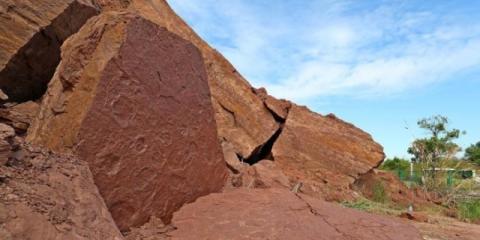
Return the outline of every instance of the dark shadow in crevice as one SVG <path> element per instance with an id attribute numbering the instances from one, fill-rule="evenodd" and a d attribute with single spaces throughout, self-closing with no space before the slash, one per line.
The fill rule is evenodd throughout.
<path id="1" fill-rule="evenodd" d="M 283 125 L 281 125 L 277 131 L 263 144 L 259 146 L 255 149 L 253 151 L 248 158 L 247 158 L 243 161 L 249 164 L 249 165 L 253 165 L 260 161 L 265 159 L 270 160 L 274 160 L 273 156 L 271 152 L 272 149 L 274 144 L 280 135 L 283 129 Z"/>
<path id="2" fill-rule="evenodd" d="M 83 4 L 77 1 L 73 1 L 68 7 L 47 26 L 38 32 L 21 48 L 17 52 L 0 72 L 0 87 L 9 97 L 9 101 L 16 102 L 22 102 L 39 99 L 46 91 L 48 84 L 54 73 L 61 59 L 61 46 L 66 39 L 80 29 L 88 19 L 98 14 L 98 10 L 92 6 Z"/>
<path id="3" fill-rule="evenodd" d="M 274 111 L 272 110 L 264 103 L 265 108 L 270 112 L 273 117 L 275 121 L 281 124 L 285 123 L 286 119 L 285 119 L 280 116 Z"/>

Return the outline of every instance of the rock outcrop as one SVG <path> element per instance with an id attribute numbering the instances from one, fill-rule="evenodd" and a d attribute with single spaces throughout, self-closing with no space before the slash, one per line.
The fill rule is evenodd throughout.
<path id="1" fill-rule="evenodd" d="M 288 101 L 275 99 L 264 88 L 254 89 L 222 55 L 205 42 L 162 0 L 5 0 L 0 5 L 0 227 L 0 238 L 9 239 L 166 239 L 420 239 L 418 232 L 409 225 L 394 219 L 360 212 L 320 200 L 348 200 L 355 196 L 352 184 L 361 182 L 384 158 L 383 150 L 367 133 L 331 115 L 323 116 Z M 27 131 L 28 144 L 24 144 L 21 136 Z"/>
<path id="2" fill-rule="evenodd" d="M 20 102 L 37 99 L 44 93 L 60 59 L 60 47 L 64 40 L 79 30 L 88 19 L 98 13 L 98 9 L 88 0 L 3 0 L 0 3 L 0 87 L 8 97 L 10 101 Z"/>
<path id="3" fill-rule="evenodd" d="M 215 122 L 205 69 L 200 52 L 195 46 L 167 30 L 135 14 L 111 12 L 103 14 L 88 22 L 81 31 L 68 40 L 62 47 L 62 60 L 43 100 L 39 115 L 29 131 L 29 141 L 57 151 L 68 151 L 73 148 L 80 158 L 88 162 L 97 185 L 121 231 L 145 223 L 152 216 L 156 216 L 168 223 L 172 213 L 185 203 L 193 201 L 200 196 L 221 190 L 226 179 L 226 169 L 217 135 Z"/>
<path id="4" fill-rule="evenodd" d="M 63 239 L 80 240 L 119 240 L 123 239 L 93 181 L 92 175 L 86 163 L 71 155 L 52 154 L 42 149 L 24 144 L 20 141 L 14 144 L 11 139 L 14 132 L 11 127 L 9 137 L 2 135 L 0 139 L 11 143 L 10 149 L 7 153 L 2 147 L 2 154 L 8 155 L 8 161 L 0 165 L 0 239 L 5 240 L 27 239 L 36 240 L 59 240 Z M 5 129 L 9 127 L 0 123 L 1 129 Z"/>
<path id="5" fill-rule="evenodd" d="M 383 148 L 372 139 L 370 135 L 352 125 L 341 120 L 332 115 L 323 116 L 313 112 L 304 107 L 293 105 L 289 110 L 287 119 L 281 133 L 272 149 L 274 160 L 280 168 L 284 170 L 286 175 L 305 185 L 304 191 L 314 196 L 319 196 L 329 200 L 342 200 L 352 198 L 350 185 L 363 174 L 380 164 L 384 158 Z"/>
<path id="6" fill-rule="evenodd" d="M 323 239 L 327 240 L 340 239 L 354 239 L 358 240 L 365 239 L 404 240 L 423 239 L 413 226 L 398 221 L 388 217 L 378 216 L 345 208 L 300 194 L 296 194 L 280 189 L 257 190 L 247 189 L 239 189 L 228 193 L 214 194 L 200 198 L 194 203 L 186 205 L 178 212 L 174 214 L 173 222 L 177 230 L 169 233 L 172 239 L 210 239 L 214 240 L 225 239 L 235 240 L 240 239 L 275 239 L 279 240 L 302 239 Z"/>

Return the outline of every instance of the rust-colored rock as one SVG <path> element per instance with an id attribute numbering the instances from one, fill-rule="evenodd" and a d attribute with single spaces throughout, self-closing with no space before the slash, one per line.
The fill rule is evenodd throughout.
<path id="1" fill-rule="evenodd" d="M 8 162 L 10 156 L 13 149 L 12 144 L 13 138 L 15 137 L 15 133 L 14 129 L 10 126 L 2 123 L 0 123 L 0 167 L 4 165 Z"/>
<path id="2" fill-rule="evenodd" d="M 80 157 L 88 162 L 100 191 L 121 231 L 146 223 L 151 216 L 156 216 L 168 223 L 172 213 L 185 203 L 193 201 L 200 196 L 221 190 L 226 179 L 226 169 L 217 135 L 207 79 L 201 55 L 195 46 L 174 34 L 134 14 L 110 12 L 91 20 L 75 35 L 62 46 L 62 59 L 42 104 L 39 116 L 29 130 L 28 140 L 58 151 L 67 151 L 74 147 Z"/>
<path id="3" fill-rule="evenodd" d="M 126 9 L 129 5 L 131 1 L 132 0 L 92 0 L 101 7 L 103 11 L 112 10 L 122 10 Z"/>
<path id="4" fill-rule="evenodd" d="M 423 239 L 414 227 L 389 217 L 375 215 L 351 209 L 344 208 L 338 205 L 321 201 L 304 195 L 292 193 L 286 190 L 273 188 L 260 190 L 246 189 L 239 189 L 234 191 L 218 194 L 213 194 L 200 198 L 194 203 L 186 205 L 174 215 L 173 222 L 177 229 L 169 234 L 174 239 L 209 239 L 213 240 L 222 239 L 236 240 L 241 239 L 275 239 L 279 240 L 304 239 L 330 240 L 339 239 L 353 239 L 404 240 Z"/>
<path id="5" fill-rule="evenodd" d="M 221 141 L 227 141 L 232 144 L 236 153 L 246 158 L 259 146 L 268 140 L 277 130 L 278 126 L 270 112 L 265 108 L 261 100 L 252 90 L 250 85 L 223 56 L 205 42 L 180 18 L 175 13 L 168 5 L 165 0 L 152 0 L 148 1 L 140 0 L 132 0 L 129 9 L 158 24 L 165 27 L 170 31 L 193 43 L 201 52 L 207 68 L 207 72 L 218 131 L 218 136 Z"/>
<path id="6" fill-rule="evenodd" d="M 323 197 L 329 200 L 342 200 L 352 198 L 350 186 L 359 176 L 379 165 L 384 158 L 383 148 L 373 140 L 370 135 L 352 125 L 341 120 L 332 115 L 324 116 L 312 112 L 305 107 L 294 105 L 289 109 L 289 114 L 282 131 L 272 150 L 273 156 L 277 164 L 287 175 L 296 181 L 318 186 L 310 187 L 309 194 Z"/>
<path id="7" fill-rule="evenodd" d="M 27 239 L 32 240 L 119 240 L 123 239 L 101 197 L 93 181 L 92 175 L 86 163 L 70 155 L 50 154 L 38 148 L 22 145 L 22 151 L 26 152 L 27 157 L 15 160 L 23 163 L 14 162 L 8 166 L 0 165 L 0 239 L 5 240 Z"/>
<path id="8" fill-rule="evenodd" d="M 14 105 L 10 107 L 6 107 L 0 108 L 0 122 L 4 122 L 14 127 L 17 132 L 21 134 L 26 132 L 34 118 L 35 118 L 39 108 L 39 104 L 33 101 L 30 101 Z"/>
<path id="9" fill-rule="evenodd" d="M 261 98 L 265 105 L 271 112 L 274 116 L 276 120 L 280 122 L 284 122 L 286 119 L 288 115 L 289 110 L 291 106 L 291 102 L 288 101 L 283 99 L 279 100 L 269 95 L 268 94 L 265 88 L 260 88 L 258 89 L 254 89 L 254 92 Z"/>
<path id="10" fill-rule="evenodd" d="M 251 166 L 245 163 L 237 165 L 236 171 L 232 172 L 230 175 L 230 181 L 227 186 L 226 190 L 234 189 L 239 187 L 248 188 L 280 188 L 291 189 L 292 187 L 288 177 L 277 167 L 273 161 L 267 160 L 263 160 Z"/>
<path id="11" fill-rule="evenodd" d="M 98 10 L 89 0 L 1 0 L 0 6 L 0 87 L 8 96 L 10 101 L 25 101 L 39 98 L 44 93 L 60 59 L 60 47 L 63 41 L 78 30 L 89 18 L 97 14 Z"/>

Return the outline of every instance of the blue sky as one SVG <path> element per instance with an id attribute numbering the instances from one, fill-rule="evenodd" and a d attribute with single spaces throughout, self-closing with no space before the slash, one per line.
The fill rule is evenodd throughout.
<path id="1" fill-rule="evenodd" d="M 423 136 L 424 132 L 416 128 L 416 120 L 439 113 L 449 117 L 452 127 L 468 131 L 458 142 L 464 148 L 480 139 L 480 16 L 480 1 L 419 0 L 372 0 L 368 1 L 344 0 L 169 0 L 170 4 L 178 14 L 186 20 L 194 30 L 215 48 L 222 52 L 255 87 L 264 86 L 274 96 L 288 99 L 307 106 L 322 114 L 333 113 L 367 131 L 383 146 L 388 157 L 408 157 L 406 150 L 413 138 Z"/>

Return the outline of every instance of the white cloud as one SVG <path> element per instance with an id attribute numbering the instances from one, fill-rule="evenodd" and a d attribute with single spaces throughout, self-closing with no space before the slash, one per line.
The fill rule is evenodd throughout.
<path id="1" fill-rule="evenodd" d="M 224 1 L 216 1 L 176 0 L 171 2 L 174 8 L 203 36 L 218 49 L 256 86 L 263 85 L 275 96 L 298 100 L 304 100 L 321 96 L 342 95 L 358 97 L 375 97 L 399 93 L 428 85 L 440 81 L 451 79 L 453 75 L 462 71 L 480 67 L 480 20 L 474 21 L 455 20 L 455 16 L 446 17 L 434 9 L 430 10 L 408 8 L 400 4 L 370 6 L 348 1 L 332 1 L 294 2 L 286 1 L 265 3 L 261 1 L 238 0 Z"/>

